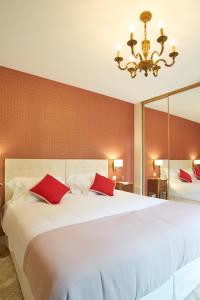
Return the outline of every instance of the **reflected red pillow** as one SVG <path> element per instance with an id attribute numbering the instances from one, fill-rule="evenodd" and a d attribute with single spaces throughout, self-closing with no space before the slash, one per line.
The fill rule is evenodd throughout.
<path id="1" fill-rule="evenodd" d="M 196 178 L 200 180 L 200 167 L 198 167 L 194 169 L 194 174 Z"/>
<path id="2" fill-rule="evenodd" d="M 91 190 L 98 193 L 109 196 L 113 196 L 113 192 L 114 192 L 115 185 L 114 181 L 97 173 L 96 173 L 94 181 L 90 189 Z"/>
<path id="3" fill-rule="evenodd" d="M 50 204 L 59 204 L 62 198 L 65 194 L 70 192 L 70 189 L 65 185 L 52 176 L 50 175 L 46 175 L 41 181 L 32 188 L 31 187 L 30 191 L 37 196 L 42 199 L 46 202 Z"/>
<path id="4" fill-rule="evenodd" d="M 180 169 L 179 177 L 182 181 L 190 183 L 192 183 L 192 179 L 191 175 L 182 169 Z"/>

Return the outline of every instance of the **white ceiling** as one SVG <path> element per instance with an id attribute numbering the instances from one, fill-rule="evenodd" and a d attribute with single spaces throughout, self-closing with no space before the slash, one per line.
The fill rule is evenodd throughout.
<path id="1" fill-rule="evenodd" d="M 86 89 L 131 102 L 136 102 L 200 81 L 200 61 L 199 57 L 200 39 L 199 29 L 200 25 L 199 13 L 200 9 L 200 0 L 194 0 L 122 0 L 17 0 L 0 0 L 0 65 L 12 68 Z M 166 35 L 177 40 L 177 48 L 180 54 L 175 65 L 170 68 L 163 67 L 158 78 L 151 77 L 145 78 L 141 73 L 134 79 L 130 79 L 126 71 L 119 71 L 113 61 L 116 43 L 120 42 L 124 45 L 123 52 L 130 56 L 126 42 L 129 38 L 128 27 L 135 22 L 136 30 L 136 35 L 139 41 L 143 38 L 143 26 L 138 17 L 143 10 L 152 10 L 153 18 L 148 29 L 154 34 L 149 34 L 149 38 L 155 38 L 158 31 L 157 24 L 160 19 L 164 19 Z"/>
<path id="2" fill-rule="evenodd" d="M 178 116 L 195 122 L 200 123 L 200 88 L 195 88 L 185 92 L 174 95 L 169 97 L 169 110 L 170 114 Z M 164 99 L 157 101 L 147 104 L 146 107 L 147 107 L 161 111 L 166 112 L 168 111 L 168 106 L 167 99 Z"/>

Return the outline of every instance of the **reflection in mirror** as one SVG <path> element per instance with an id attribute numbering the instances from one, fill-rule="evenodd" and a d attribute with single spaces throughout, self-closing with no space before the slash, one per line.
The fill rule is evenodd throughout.
<path id="1" fill-rule="evenodd" d="M 169 173 L 169 199 L 187 202 L 190 201 L 199 201 L 200 205 L 200 181 L 196 173 L 200 172 L 198 170 L 200 167 L 198 160 L 200 157 L 200 143 L 199 139 L 200 135 L 200 89 L 199 87 L 171 96 L 169 99 L 170 125 L 170 150 Z M 180 168 L 184 171 L 180 175 Z"/>
<path id="2" fill-rule="evenodd" d="M 169 149 L 168 140 L 168 131 L 169 127 L 168 122 L 168 97 L 154 102 L 148 103 L 144 105 L 143 115 L 144 119 L 144 152 L 143 163 L 144 161 L 143 170 L 143 194 L 154 197 L 168 199 L 168 153 Z"/>

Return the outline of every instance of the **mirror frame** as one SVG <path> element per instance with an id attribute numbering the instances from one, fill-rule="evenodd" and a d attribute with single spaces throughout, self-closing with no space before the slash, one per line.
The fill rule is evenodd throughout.
<path id="1" fill-rule="evenodd" d="M 200 82 L 199 82 L 192 84 L 179 89 L 168 92 L 152 98 L 150 98 L 141 102 L 142 106 L 142 193 L 144 196 L 145 178 L 145 133 L 145 115 L 144 113 L 145 105 L 150 103 L 153 102 L 158 101 L 162 99 L 167 99 L 168 105 L 168 134 L 167 132 L 168 138 L 168 154 L 169 156 L 170 150 L 170 124 L 169 120 L 170 116 L 169 109 L 169 97 L 173 95 L 177 94 L 200 87 Z M 168 177 L 169 179 L 169 158 L 168 156 Z M 169 190 L 169 185 L 168 187 L 168 192 Z"/>

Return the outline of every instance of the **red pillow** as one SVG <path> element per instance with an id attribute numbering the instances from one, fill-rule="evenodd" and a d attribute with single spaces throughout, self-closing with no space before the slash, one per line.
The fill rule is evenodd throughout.
<path id="1" fill-rule="evenodd" d="M 91 190 L 104 195 L 113 196 L 113 192 L 115 187 L 115 185 L 114 181 L 101 175 L 97 173 L 96 174 L 96 175 L 93 183 L 89 190 Z"/>
<path id="2" fill-rule="evenodd" d="M 196 177 L 196 178 L 200 180 L 200 168 L 198 167 L 194 169 L 194 173 Z"/>
<path id="3" fill-rule="evenodd" d="M 179 178 L 184 181 L 187 182 L 192 183 L 192 178 L 190 174 L 185 171 L 181 169 L 180 168 Z"/>
<path id="4" fill-rule="evenodd" d="M 66 193 L 70 191 L 70 189 L 62 183 L 55 178 L 49 175 L 46 175 L 41 181 L 32 188 L 30 190 L 32 193 L 41 198 L 48 203 L 53 204 L 58 204 L 61 200 L 61 199 Z"/>

